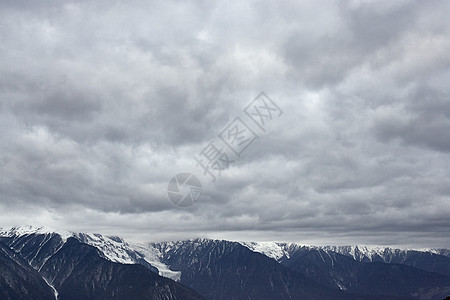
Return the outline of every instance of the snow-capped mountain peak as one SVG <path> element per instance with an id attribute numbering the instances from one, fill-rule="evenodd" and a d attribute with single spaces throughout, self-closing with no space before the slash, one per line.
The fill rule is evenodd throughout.
<path id="1" fill-rule="evenodd" d="M 19 226 L 13 227 L 9 229 L 2 229 L 0 230 L 0 234 L 4 236 L 11 236 L 16 235 L 20 236 L 23 235 L 36 233 L 41 234 L 51 233 L 55 233 L 58 232 L 54 229 L 49 227 L 42 226 L 40 227 L 36 227 L 29 225 L 25 225 L 27 226 Z"/>
<path id="2" fill-rule="evenodd" d="M 78 238 L 82 242 L 91 245 L 99 249 L 108 260 L 124 264 L 136 264 L 136 263 L 145 265 L 151 269 L 156 269 L 160 276 L 170 278 L 176 281 L 180 281 L 181 272 L 170 270 L 169 267 L 160 261 L 161 254 L 158 249 L 154 248 L 152 245 L 143 243 L 129 243 L 117 236 L 104 236 L 100 234 L 94 234 L 78 233 L 73 235 Z"/>
<path id="3" fill-rule="evenodd" d="M 53 228 L 45 226 L 35 227 L 36 226 L 26 225 L 24 226 L 16 226 L 9 229 L 6 229 L 0 228 L 0 236 L 10 236 L 8 237 L 16 236 L 20 236 L 34 234 L 56 234 L 60 235 L 63 240 L 66 240 L 68 237 L 73 236 L 73 233 L 68 231 L 61 230 L 57 230 Z"/>
<path id="4" fill-rule="evenodd" d="M 55 244 L 54 251 L 57 251 L 66 242 L 68 237 L 74 237 L 83 243 L 96 247 L 104 257 L 110 261 L 125 264 L 141 264 L 165 277 L 180 281 L 181 277 L 181 272 L 177 270 L 172 270 L 166 263 L 167 254 L 173 250 L 182 248 L 188 253 L 209 244 L 221 244 L 226 241 L 203 239 L 192 239 L 188 241 L 181 241 L 157 243 L 130 243 L 117 236 L 106 236 L 94 233 L 76 233 L 58 230 L 47 227 L 22 226 L 24 227 L 15 227 L 5 230 L 0 229 L 0 237 L 11 237 L 15 242 L 20 237 L 26 235 L 46 235 L 40 238 L 40 248 L 52 239 Z M 263 254 L 281 263 L 285 262 L 295 255 L 312 251 L 317 251 L 322 260 L 327 259 L 333 264 L 333 252 L 351 257 L 356 261 L 365 262 L 370 262 L 374 261 L 402 263 L 412 255 L 414 255 L 413 250 L 404 250 L 385 247 L 371 247 L 362 245 L 340 246 L 313 246 L 296 243 L 264 242 L 238 242 L 252 251 Z M 36 255 L 30 257 L 30 263 L 39 269 L 48 257 L 43 257 L 36 259 Z M 449 256 L 449 251 L 444 249 L 427 250 L 427 252 Z"/>
<path id="5" fill-rule="evenodd" d="M 261 253 L 265 255 L 278 261 L 283 257 L 288 257 L 289 259 L 289 253 L 283 246 L 278 243 L 274 242 L 241 242 L 239 243 L 246 247 L 255 252 Z"/>
<path id="6" fill-rule="evenodd" d="M 125 264 L 141 264 L 158 273 L 162 276 L 178 281 L 180 280 L 181 274 L 179 271 L 174 271 L 160 261 L 161 254 L 158 249 L 154 248 L 151 244 L 139 244 L 129 243 L 117 236 L 106 236 L 95 233 L 77 233 L 58 230 L 48 227 L 37 227 L 26 225 L 28 226 L 19 226 L 8 229 L 0 229 L 0 237 L 11 237 L 15 240 L 26 235 L 48 235 L 48 238 L 44 239 L 45 243 L 53 235 L 57 235 L 61 237 L 63 243 L 65 243 L 69 237 L 74 237 L 83 243 L 96 247 L 104 257 L 110 261 Z"/>
<path id="7" fill-rule="evenodd" d="M 303 244 L 297 243 L 292 243 L 270 242 L 239 242 L 239 243 L 253 251 L 263 254 L 278 261 L 285 259 L 289 259 L 293 253 L 301 249 L 306 250 L 316 249 L 320 249 L 320 247 Z"/>
<path id="8" fill-rule="evenodd" d="M 305 245 L 298 243 L 259 242 L 239 242 L 244 246 L 255 252 L 261 253 L 278 261 L 290 258 L 291 254 L 300 249 L 311 250 L 313 249 L 325 251 L 327 253 L 335 252 L 352 258 L 357 261 L 365 262 L 382 261 L 388 263 L 395 261 L 400 262 L 407 258 L 410 253 L 417 251 L 427 252 L 433 254 L 443 255 L 449 257 L 450 255 L 450 251 L 445 249 L 431 249 L 421 250 L 399 249 L 388 247 L 373 247 L 362 245 L 334 246 L 315 246 Z"/>

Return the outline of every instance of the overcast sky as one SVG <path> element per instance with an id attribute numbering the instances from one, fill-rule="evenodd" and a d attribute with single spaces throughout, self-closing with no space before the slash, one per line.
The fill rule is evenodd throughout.
<path id="1" fill-rule="evenodd" d="M 129 239 L 162 240 L 202 237 L 264 241 L 295 241 L 311 244 L 362 244 L 404 247 L 450 247 L 450 14 L 450 2 L 446 1 L 205 1 L 30 1 L 8 0 L 0 3 L 0 227 L 26 224 L 50 226 L 63 229 L 121 235 Z M 258 137 L 225 169 L 213 184 L 194 159 L 211 141 L 220 142 L 218 135 L 239 115 Z M 203 195 L 193 208 L 179 209 L 168 200 L 167 187 L 170 178 L 181 172 L 192 172 L 203 184 Z M 265 132 L 259 131 L 242 111 L 263 90 L 284 113 L 273 117 Z"/>

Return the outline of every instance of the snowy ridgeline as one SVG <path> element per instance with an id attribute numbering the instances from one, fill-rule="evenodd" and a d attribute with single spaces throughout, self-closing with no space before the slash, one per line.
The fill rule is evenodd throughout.
<path id="1" fill-rule="evenodd" d="M 32 234 L 59 234 L 64 242 L 70 237 L 74 237 L 82 242 L 93 246 L 100 250 L 104 257 L 111 261 L 126 264 L 133 264 L 145 262 L 158 269 L 159 275 L 172 279 L 179 282 L 181 277 L 181 272 L 176 270 L 171 270 L 166 264 L 162 262 L 165 252 L 169 251 L 172 247 L 184 242 L 169 242 L 159 243 L 158 247 L 152 243 L 133 243 L 127 242 L 120 237 L 106 236 L 99 234 L 78 233 L 56 230 L 52 228 L 25 226 L 23 227 L 16 227 L 6 230 L 0 230 L 0 236 L 17 237 Z M 303 250 L 322 250 L 325 254 L 334 252 L 351 257 L 358 261 L 378 261 L 391 262 L 393 257 L 399 258 L 407 256 L 408 252 L 417 250 L 405 250 L 386 247 L 370 247 L 362 245 L 344 246 L 313 246 L 296 243 L 262 242 L 238 242 L 242 245 L 255 252 L 261 253 L 280 262 L 284 259 L 289 259 L 292 253 Z M 427 249 L 419 251 L 443 255 L 450 257 L 449 250 L 443 249 Z"/>
<path id="2" fill-rule="evenodd" d="M 369 262 L 376 261 L 391 262 L 393 258 L 406 257 L 409 252 L 426 252 L 450 257 L 450 251 L 447 249 L 422 249 L 418 250 L 408 249 L 399 249 L 388 247 L 371 247 L 363 245 L 339 246 L 319 246 L 303 245 L 299 243 L 260 242 L 239 242 L 243 245 L 247 247 L 252 251 L 261 253 L 278 261 L 285 259 L 289 259 L 292 254 L 293 253 L 300 250 L 322 250 L 326 253 L 333 252 L 351 257 L 357 261 Z"/>
<path id="3" fill-rule="evenodd" d="M 178 281 L 180 280 L 181 272 L 170 270 L 169 267 L 160 261 L 161 254 L 159 250 L 154 247 L 149 243 L 129 243 L 118 237 L 110 237 L 99 234 L 78 233 L 56 230 L 52 228 L 44 227 L 39 227 L 26 226 L 22 227 L 15 227 L 5 230 L 0 228 L 0 236 L 13 237 L 19 237 L 32 234 L 42 234 L 47 235 L 58 234 L 62 238 L 64 242 L 70 237 L 74 237 L 82 242 L 93 246 L 100 250 L 104 257 L 110 261 L 125 264 L 133 264 L 145 262 L 158 269 L 159 275 Z"/>

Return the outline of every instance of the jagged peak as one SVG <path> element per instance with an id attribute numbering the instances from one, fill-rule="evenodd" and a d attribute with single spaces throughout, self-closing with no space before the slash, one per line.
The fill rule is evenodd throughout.
<path id="1" fill-rule="evenodd" d="M 23 226 L 15 226 L 8 229 L 1 228 L 0 231 L 0 236 L 20 236 L 34 234 L 57 234 L 59 235 L 65 240 L 69 237 L 73 235 L 73 233 L 66 231 L 62 230 L 58 230 L 51 227 L 43 226 L 38 227 L 30 225 L 25 225 Z"/>

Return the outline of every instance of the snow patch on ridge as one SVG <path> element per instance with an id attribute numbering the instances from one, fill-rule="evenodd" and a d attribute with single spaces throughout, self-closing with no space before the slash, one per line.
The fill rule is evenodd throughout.
<path id="1" fill-rule="evenodd" d="M 256 252 L 263 254 L 278 261 L 279 260 L 284 256 L 289 257 L 289 253 L 282 248 L 278 243 L 274 242 L 239 242 L 239 243 L 253 251 Z"/>
<path id="2" fill-rule="evenodd" d="M 130 255 L 131 250 L 126 243 L 122 240 L 118 240 L 114 238 L 106 237 L 100 234 L 94 234 L 78 233 L 73 235 L 82 242 L 95 247 L 100 250 L 107 259 L 114 262 L 125 264 L 135 264 L 135 262 Z"/>
<path id="3" fill-rule="evenodd" d="M 176 281 L 180 281 L 181 277 L 181 271 L 176 271 L 170 270 L 169 267 L 160 261 L 160 257 L 162 256 L 161 252 L 157 249 L 148 244 L 134 243 L 129 246 L 135 251 L 141 255 L 143 259 L 144 259 L 153 266 L 157 268 L 160 276 L 166 277 Z"/>
<path id="4" fill-rule="evenodd" d="M 25 226 L 21 226 L 13 227 L 9 229 L 0 229 L 0 236 L 4 236 L 8 237 L 19 236 L 34 234 L 56 234 L 60 235 L 63 240 L 66 241 L 68 237 L 74 236 L 72 232 L 66 231 L 57 230 L 53 228 L 44 226 L 39 227 L 29 226 L 31 225 L 27 225 Z"/>
<path id="5" fill-rule="evenodd" d="M 161 254 L 160 251 L 149 244 L 129 244 L 120 237 L 110 236 L 104 236 L 100 234 L 90 233 L 78 233 L 56 230 L 49 227 L 35 227 L 27 225 L 28 226 L 14 227 L 7 229 L 0 228 L 0 236 L 18 238 L 25 235 L 38 234 L 57 234 L 62 237 L 64 244 L 70 236 L 76 238 L 81 242 L 96 247 L 106 259 L 110 261 L 125 264 L 148 264 L 157 269 L 160 276 L 166 277 L 174 280 L 179 281 L 181 277 L 181 272 L 177 271 L 173 271 L 166 265 L 160 261 Z"/>
<path id="6" fill-rule="evenodd" d="M 291 243 L 269 242 L 238 242 L 242 245 L 246 247 L 255 252 L 261 253 L 269 257 L 274 259 L 279 262 L 285 258 L 289 259 L 292 253 L 302 248 L 311 249 L 319 249 L 313 246 L 296 243 Z"/>
<path id="7" fill-rule="evenodd" d="M 161 253 L 155 248 L 148 244 L 133 243 L 129 243 L 118 237 L 110 237 L 99 234 L 90 234 L 81 233 L 74 235 L 84 243 L 91 245 L 99 249 L 108 260 L 124 264 L 138 264 L 140 260 L 143 260 L 158 270 L 159 275 L 177 281 L 179 281 L 181 277 L 181 272 L 169 270 L 169 267 L 160 261 Z"/>
<path id="8" fill-rule="evenodd" d="M 58 292 L 54 286 L 50 283 L 49 282 L 46 278 L 42 276 L 43 279 L 50 288 L 52 289 L 56 300 L 58 300 L 59 293 Z"/>

